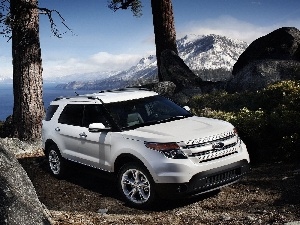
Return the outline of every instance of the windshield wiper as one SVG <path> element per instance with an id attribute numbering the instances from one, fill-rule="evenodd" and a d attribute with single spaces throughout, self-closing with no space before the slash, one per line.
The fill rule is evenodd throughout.
<path id="1" fill-rule="evenodd" d="M 169 122 L 182 119 L 193 116 L 191 115 L 176 115 L 178 116 L 174 116 L 167 118 L 155 121 L 155 124 L 165 122 Z"/>

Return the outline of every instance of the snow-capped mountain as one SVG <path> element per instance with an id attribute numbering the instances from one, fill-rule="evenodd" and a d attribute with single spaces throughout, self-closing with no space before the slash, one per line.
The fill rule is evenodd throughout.
<path id="1" fill-rule="evenodd" d="M 228 38 L 224 36 L 214 35 L 188 35 L 176 41 L 179 55 L 190 68 L 193 71 L 204 80 L 219 80 L 212 77 L 210 77 L 215 75 L 206 75 L 210 71 L 221 70 L 226 73 L 227 78 L 229 77 L 233 66 L 242 52 L 247 48 L 248 44 L 245 42 Z M 156 57 L 152 55 L 141 59 L 138 64 L 124 71 L 115 74 L 104 79 L 100 79 L 92 82 L 72 82 L 65 86 L 65 88 L 88 89 L 96 89 L 101 90 L 117 88 L 148 83 L 156 79 L 157 70 Z M 85 77 L 83 73 L 82 77 Z"/>
<path id="2" fill-rule="evenodd" d="M 228 38 L 224 36 L 214 35 L 207 35 L 201 36 L 193 35 L 189 35 L 177 41 L 179 55 L 192 70 L 211 69 L 218 69 L 222 68 L 228 70 L 232 70 L 233 66 L 242 52 L 247 48 L 248 44 L 245 42 Z"/>

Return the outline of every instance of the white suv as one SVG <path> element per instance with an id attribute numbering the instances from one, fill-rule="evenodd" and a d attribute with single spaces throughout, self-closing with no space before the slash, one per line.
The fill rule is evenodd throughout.
<path id="1" fill-rule="evenodd" d="M 249 170 L 249 156 L 245 145 L 238 136 L 235 129 L 230 123 L 214 119 L 193 116 L 190 112 L 154 92 L 140 89 L 124 89 L 71 97 L 60 97 L 51 102 L 43 123 L 43 140 L 44 150 L 48 160 L 50 169 L 54 176 L 60 177 L 64 174 L 66 159 L 106 171 L 116 177 L 119 190 L 124 199 L 132 206 L 142 208 L 150 205 L 157 197 L 170 198 L 189 196 L 213 190 L 237 181 L 243 174 Z"/>

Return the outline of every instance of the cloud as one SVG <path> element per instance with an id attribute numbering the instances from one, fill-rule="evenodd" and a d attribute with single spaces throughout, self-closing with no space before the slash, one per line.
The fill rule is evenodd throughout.
<path id="1" fill-rule="evenodd" d="M 142 57 L 141 55 L 129 54 L 116 54 L 116 55 L 105 52 L 99 52 L 92 55 L 86 59 L 74 58 L 70 58 L 65 60 L 49 61 L 44 60 L 43 62 L 44 72 L 44 77 L 51 77 L 68 75 L 72 74 L 76 74 L 94 72 L 100 72 L 124 70 L 129 68 L 137 63 Z"/>
<path id="2" fill-rule="evenodd" d="M 127 54 L 114 54 L 106 52 L 98 52 L 87 57 L 76 56 L 70 57 L 70 55 L 66 56 L 63 54 L 47 55 L 43 55 L 43 74 L 44 78 L 63 76 L 73 74 L 107 71 L 115 71 L 128 69 L 132 66 L 136 65 L 141 58 L 155 53 L 155 46 L 153 43 L 153 50 L 147 52 L 141 53 L 141 51 Z M 177 38 L 180 38 L 188 34 L 196 34 L 201 35 L 216 34 L 226 36 L 235 39 L 243 40 L 250 44 L 254 40 L 271 32 L 276 29 L 286 26 L 300 28 L 300 20 L 286 20 L 283 18 L 278 18 L 278 21 L 268 26 L 255 25 L 249 22 L 243 21 L 230 16 L 220 16 L 220 17 L 197 21 L 191 21 L 176 28 Z M 0 62 L 1 68 L 0 73 L 0 77 L 12 77 L 12 61 L 11 57 L 0 56 Z M 154 42 L 154 34 L 141 41 L 144 45 Z"/>
<path id="3" fill-rule="evenodd" d="M 226 36 L 235 39 L 243 40 L 250 44 L 254 40 L 271 32 L 274 30 L 284 26 L 291 26 L 295 27 L 300 28 L 300 20 L 280 22 L 280 23 L 273 24 L 269 26 L 259 26 L 248 22 L 242 21 L 230 16 L 222 16 L 217 18 L 200 21 L 193 21 L 186 24 L 177 30 L 177 36 L 181 37 L 187 34 L 196 34 L 201 35 L 216 34 Z"/>
<path id="4" fill-rule="evenodd" d="M 106 52 L 99 52 L 90 56 L 86 58 L 72 57 L 65 57 L 62 55 L 56 56 L 58 57 L 45 56 L 42 63 L 43 69 L 43 77 L 48 78 L 59 77 L 74 74 L 79 74 L 95 72 L 119 71 L 128 69 L 133 66 L 137 64 L 141 58 L 149 55 L 154 54 L 155 51 L 149 51 L 142 55 L 140 54 L 113 54 Z M 1 67 L 0 74 L 0 78 L 5 78 L 12 77 L 12 61 L 11 57 L 0 56 L 0 61 Z"/>
<path id="5" fill-rule="evenodd" d="M 133 65 L 138 62 L 141 58 L 141 56 L 139 55 L 125 54 L 121 54 L 115 55 L 105 52 L 100 52 L 98 53 L 93 55 L 88 59 L 88 63 L 94 65 L 96 65 L 99 69 L 107 71 L 111 71 L 120 70 L 127 68 Z"/>
<path id="6" fill-rule="evenodd" d="M 0 78 L 11 78 L 12 76 L 13 67 L 12 66 L 12 59 L 11 57 L 1 56 L 0 57 L 0 63 L 1 67 L 0 74 Z"/>

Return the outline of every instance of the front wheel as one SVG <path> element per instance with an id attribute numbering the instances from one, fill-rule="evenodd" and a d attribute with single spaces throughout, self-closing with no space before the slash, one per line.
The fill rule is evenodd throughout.
<path id="1" fill-rule="evenodd" d="M 64 176 L 65 172 L 65 164 L 64 160 L 61 155 L 58 149 L 55 145 L 53 145 L 49 147 L 47 155 L 49 168 L 51 172 L 54 176 L 58 178 L 62 178 Z"/>
<path id="2" fill-rule="evenodd" d="M 145 208 L 149 206 L 154 202 L 155 196 L 154 186 L 152 178 L 146 169 L 142 166 L 138 164 L 134 163 L 129 163 L 124 165 L 121 169 L 119 173 L 118 180 L 118 184 L 120 192 L 123 197 L 127 203 L 136 208 Z"/>

